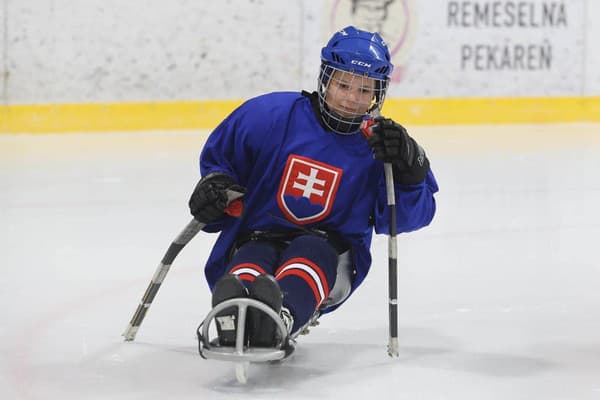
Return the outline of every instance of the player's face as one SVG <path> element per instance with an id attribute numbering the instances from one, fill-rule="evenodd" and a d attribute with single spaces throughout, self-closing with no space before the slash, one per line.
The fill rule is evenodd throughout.
<path id="1" fill-rule="evenodd" d="M 373 79 L 343 71 L 335 70 L 330 80 L 327 89 L 325 99 L 330 110 L 345 118 L 355 118 L 365 115 L 368 111 L 374 99 L 375 91 L 375 82 Z"/>

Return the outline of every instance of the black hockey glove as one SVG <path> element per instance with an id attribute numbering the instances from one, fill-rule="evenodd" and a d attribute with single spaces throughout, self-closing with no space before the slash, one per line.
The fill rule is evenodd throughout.
<path id="1" fill-rule="evenodd" d="M 241 198 L 247 189 L 239 185 L 227 174 L 220 172 L 214 172 L 205 176 L 199 181 L 194 190 L 189 201 L 190 212 L 197 221 L 207 224 L 216 220 L 224 216 L 227 208 L 233 198 Z"/>
<path id="2" fill-rule="evenodd" d="M 370 126 L 371 135 L 366 138 L 372 149 L 374 158 L 383 162 L 392 164 L 394 176 L 394 182 L 402 184 L 416 184 L 422 182 L 425 178 L 429 169 L 429 162 L 422 147 L 418 145 L 414 139 L 410 137 L 404 127 L 390 119 L 380 117 L 374 118 L 374 124 Z"/>

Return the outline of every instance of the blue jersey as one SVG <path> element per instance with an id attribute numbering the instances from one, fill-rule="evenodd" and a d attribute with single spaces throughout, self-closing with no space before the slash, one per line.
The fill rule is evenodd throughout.
<path id="1" fill-rule="evenodd" d="M 227 216 L 204 227 L 207 232 L 221 232 L 206 264 L 205 272 L 210 288 L 225 273 L 229 249 L 240 234 L 256 231 L 283 232 L 299 231 L 299 227 L 334 232 L 352 247 L 355 273 L 352 285 L 352 291 L 363 281 L 371 265 L 370 247 L 373 230 L 379 233 L 388 233 L 389 223 L 383 163 L 374 159 L 370 148 L 362 134 L 342 135 L 328 131 L 321 126 L 308 97 L 298 92 L 279 92 L 264 95 L 248 100 L 227 117 L 210 135 L 200 155 L 200 168 L 203 176 L 218 171 L 228 174 L 248 190 L 243 199 L 245 212 L 238 218 Z M 424 182 L 414 185 L 395 185 L 398 232 L 409 232 L 429 224 L 435 212 L 435 202 L 433 195 L 438 189 L 434 176 L 429 172 Z"/>

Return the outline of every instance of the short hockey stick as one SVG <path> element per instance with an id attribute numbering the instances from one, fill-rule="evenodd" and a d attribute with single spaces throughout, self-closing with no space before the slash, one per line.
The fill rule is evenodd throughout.
<path id="1" fill-rule="evenodd" d="M 390 357 L 399 356 L 398 343 L 398 325 L 397 298 L 398 294 L 397 283 L 397 234 L 396 215 L 395 196 L 393 178 L 393 172 L 391 163 L 384 163 L 384 168 L 385 174 L 387 199 L 390 216 L 388 242 L 388 275 L 389 297 L 389 335 L 388 354 Z"/>
<path id="2" fill-rule="evenodd" d="M 152 278 L 129 324 L 123 334 L 125 341 L 133 341 L 142 322 L 173 262 L 179 253 L 196 235 L 206 224 L 197 221 L 193 218 L 171 244 L 163 257 Z M 238 211 L 234 207 L 241 207 L 241 204 L 235 204 L 235 200 L 241 198 L 243 193 L 231 191 L 227 193 L 228 195 L 228 209 L 225 210 L 229 215 L 239 216 Z"/>
<path id="3" fill-rule="evenodd" d="M 126 341 L 133 341 L 139 328 L 143 321 L 147 312 L 155 297 L 172 264 L 174 260 L 179 253 L 189 242 L 205 225 L 194 219 L 192 219 L 183 230 L 171 244 L 162 259 L 152 278 L 152 279 L 143 296 L 128 326 L 122 335 Z"/>
<path id="4" fill-rule="evenodd" d="M 397 300 L 397 238 L 396 211 L 393 175 L 393 171 L 391 163 L 384 163 L 384 168 L 386 188 L 387 201 L 390 217 L 389 223 L 388 246 L 388 288 L 389 294 L 388 298 L 389 306 L 389 331 L 388 354 L 390 357 L 399 356 L 398 343 L 398 323 Z M 371 127 L 374 123 L 373 119 L 363 121 L 361 129 L 366 138 L 372 135 Z M 373 116 L 379 116 L 378 110 L 374 110 Z"/>

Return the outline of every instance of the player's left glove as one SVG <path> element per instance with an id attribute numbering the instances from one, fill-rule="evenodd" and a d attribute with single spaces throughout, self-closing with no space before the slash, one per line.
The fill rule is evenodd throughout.
<path id="1" fill-rule="evenodd" d="M 374 158 L 383 162 L 392 164 L 395 183 L 406 184 L 416 184 L 422 182 L 425 178 L 430 167 L 429 162 L 422 147 L 410 136 L 404 127 L 390 119 L 381 117 L 377 117 L 369 128 L 371 135 L 367 136 L 367 140 L 373 151 Z"/>

